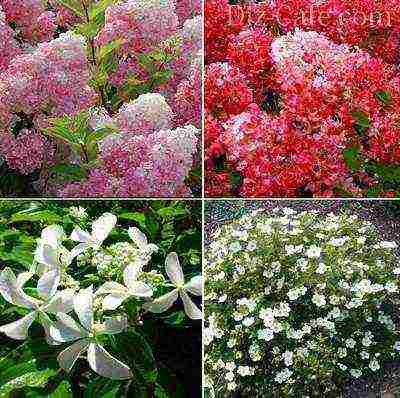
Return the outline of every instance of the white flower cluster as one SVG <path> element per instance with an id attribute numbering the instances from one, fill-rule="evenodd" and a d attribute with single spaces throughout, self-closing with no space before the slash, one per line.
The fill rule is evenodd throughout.
<path id="1" fill-rule="evenodd" d="M 351 214 L 322 216 L 314 211 L 299 212 L 286 208 L 269 212 L 257 210 L 221 227 L 214 235 L 206 252 L 205 319 L 205 368 L 207 379 L 219 397 L 229 396 L 229 392 L 239 390 L 247 396 L 262 393 L 266 396 L 312 396 L 319 387 L 319 394 L 342 388 L 339 381 L 360 377 L 379 370 L 385 360 L 392 360 L 399 357 L 400 343 L 394 320 L 394 310 L 398 301 L 400 284 L 396 242 L 381 241 L 373 225 Z"/>
<path id="2" fill-rule="evenodd" d="M 133 243 L 120 242 L 111 246 L 114 250 L 117 245 L 121 256 L 126 262 L 120 262 L 120 273 L 123 283 L 109 280 L 105 282 L 95 290 L 92 286 L 82 289 L 69 273 L 75 259 L 91 250 L 99 253 L 104 242 L 116 225 L 117 219 L 113 214 L 105 213 L 92 223 L 91 234 L 75 226 L 69 239 L 78 243 L 70 252 L 63 244 L 67 238 L 61 226 L 53 225 L 44 229 L 38 242 L 31 271 L 20 273 L 17 277 L 10 268 L 5 268 L 0 275 L 0 293 L 6 301 L 15 306 L 21 307 L 29 311 L 26 315 L 14 322 L 1 326 L 0 331 L 12 339 L 23 340 L 28 339 L 28 331 L 34 320 L 43 326 L 48 344 L 57 345 L 68 343 L 73 343 L 58 355 L 59 366 L 67 371 L 71 370 L 79 356 L 86 352 L 89 365 L 98 374 L 113 379 L 128 379 L 133 376 L 128 366 L 109 354 L 102 345 L 102 335 L 120 333 L 127 328 L 128 316 L 121 311 L 123 303 L 133 297 L 137 300 L 141 300 L 141 308 L 150 312 L 159 313 L 171 308 L 179 296 L 182 300 L 186 314 L 192 319 L 200 319 L 203 315 L 187 294 L 202 295 L 202 275 L 195 276 L 186 283 L 176 252 L 167 255 L 165 267 L 170 283 L 163 284 L 174 289 L 154 299 L 152 285 L 141 279 L 142 269 L 150 261 L 152 253 L 157 250 L 157 246 L 148 242 L 146 236 L 136 228 L 129 228 L 128 233 Z M 33 278 L 37 279 L 36 295 L 28 295 L 24 290 L 25 284 Z M 118 315 L 104 316 L 103 312 L 118 310 Z M 158 277 L 151 272 L 147 272 L 148 280 Z M 73 210 L 73 214 L 81 216 L 86 212 Z M 111 258 L 116 250 L 109 251 Z M 102 249 L 107 253 L 107 248 Z"/>

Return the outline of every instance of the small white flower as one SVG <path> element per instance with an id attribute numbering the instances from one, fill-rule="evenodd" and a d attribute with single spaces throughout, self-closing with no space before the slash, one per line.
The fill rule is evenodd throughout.
<path id="1" fill-rule="evenodd" d="M 274 334 L 272 330 L 270 329 L 262 329 L 258 331 L 257 335 L 258 339 L 267 341 L 271 341 L 274 337 Z"/>
<path id="2" fill-rule="evenodd" d="M 225 302 L 227 298 L 227 296 L 228 295 L 224 294 L 223 295 L 219 297 L 218 302 L 221 303 Z"/>
<path id="3" fill-rule="evenodd" d="M 316 273 L 321 274 L 321 275 L 325 273 L 327 269 L 327 266 L 323 263 L 319 263 L 317 269 L 316 268 Z"/>
<path id="4" fill-rule="evenodd" d="M 373 371 L 375 372 L 376 371 L 380 369 L 380 365 L 378 361 L 376 360 L 372 360 L 369 365 L 369 368 Z"/>
<path id="5" fill-rule="evenodd" d="M 399 351 L 400 353 L 400 341 L 397 341 L 394 345 L 394 349 L 395 351 Z"/>
<path id="6" fill-rule="evenodd" d="M 175 289 L 156 299 L 149 303 L 145 303 L 143 307 L 151 312 L 158 313 L 164 312 L 172 306 L 179 296 L 181 297 L 185 311 L 189 318 L 196 320 L 197 319 L 201 319 L 202 315 L 201 311 L 193 302 L 189 297 L 188 293 L 198 296 L 202 296 L 202 276 L 200 275 L 193 277 L 189 282 L 185 283 L 183 271 L 176 253 L 170 253 L 167 257 L 165 263 L 166 272 L 172 283 L 175 287 Z"/>
<path id="7" fill-rule="evenodd" d="M 312 302 L 318 307 L 322 307 L 326 305 L 326 300 L 324 295 L 322 295 L 315 293 L 312 298 Z"/>
<path id="8" fill-rule="evenodd" d="M 306 254 L 308 258 L 319 258 L 321 254 L 322 250 L 321 248 L 313 245 L 307 249 Z"/>
<path id="9" fill-rule="evenodd" d="M 369 359 L 370 355 L 367 351 L 363 350 L 360 353 L 360 357 L 365 360 L 365 359 Z"/>
<path id="10" fill-rule="evenodd" d="M 357 369 L 351 369 L 350 372 L 351 376 L 357 379 L 361 377 L 362 375 L 362 371 L 361 371 Z"/>
<path id="11" fill-rule="evenodd" d="M 352 349 L 353 348 L 355 347 L 356 343 L 356 341 L 354 339 L 350 338 L 348 339 L 347 339 L 345 343 L 347 347 Z"/>
<path id="12" fill-rule="evenodd" d="M 254 324 L 255 320 L 254 317 L 246 317 L 242 322 L 243 325 L 248 327 Z"/>
<path id="13" fill-rule="evenodd" d="M 292 365 L 293 363 L 293 352 L 289 351 L 287 351 L 282 354 L 282 359 L 283 359 L 286 366 L 288 367 Z"/>
<path id="14" fill-rule="evenodd" d="M 235 376 L 233 372 L 228 372 L 227 374 L 226 372 L 225 379 L 228 381 L 232 382 L 235 378 Z"/>

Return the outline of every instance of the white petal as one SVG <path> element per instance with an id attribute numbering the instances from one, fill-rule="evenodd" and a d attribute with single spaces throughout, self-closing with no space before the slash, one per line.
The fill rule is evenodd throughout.
<path id="1" fill-rule="evenodd" d="M 22 289 L 26 283 L 33 275 L 33 273 L 31 272 L 24 272 L 17 275 L 16 282 L 17 287 Z"/>
<path id="2" fill-rule="evenodd" d="M 70 238 L 71 240 L 79 242 L 84 243 L 88 242 L 91 238 L 91 235 L 87 232 L 83 230 L 79 227 L 75 227 L 70 236 Z"/>
<path id="3" fill-rule="evenodd" d="M 51 337 L 50 332 L 50 327 L 54 325 L 54 323 L 49 317 L 46 313 L 40 312 L 38 314 L 37 321 L 43 326 L 45 333 L 45 337 L 47 344 L 52 345 L 60 345 L 61 343 L 56 341 Z"/>
<path id="4" fill-rule="evenodd" d="M 126 266 L 124 270 L 123 275 L 124 284 L 128 287 L 133 283 L 137 281 L 137 279 L 139 272 L 141 272 L 142 265 L 139 263 L 133 263 L 135 264 L 130 264 Z"/>
<path id="5" fill-rule="evenodd" d="M 40 301 L 34 298 L 27 295 L 18 285 L 17 279 L 14 273 L 10 268 L 6 268 L 1 272 L 0 277 L 0 292 L 6 301 L 12 304 L 28 308 L 36 308 L 36 306 L 40 304 Z"/>
<path id="6" fill-rule="evenodd" d="M 194 320 L 201 319 L 202 317 L 202 313 L 200 309 L 196 306 L 184 290 L 183 289 L 180 293 L 181 299 L 182 299 L 185 311 L 188 317 Z"/>
<path id="7" fill-rule="evenodd" d="M 137 246 L 139 249 L 143 250 L 146 248 L 148 241 L 146 235 L 142 233 L 139 229 L 135 227 L 132 227 L 128 229 L 128 235 Z"/>
<path id="8" fill-rule="evenodd" d="M 57 248 L 64 237 L 64 231 L 62 227 L 58 225 L 51 225 L 42 230 L 41 237 L 41 242 L 42 242 L 49 245 L 54 248 Z"/>
<path id="9" fill-rule="evenodd" d="M 45 243 L 43 244 L 39 244 L 35 254 L 35 260 L 40 263 L 44 264 L 50 267 L 51 268 L 58 268 L 61 266 L 60 261 L 60 254 L 58 248 L 55 248 Z"/>
<path id="10" fill-rule="evenodd" d="M 4 333 L 9 337 L 13 339 L 19 340 L 23 340 L 27 338 L 29 328 L 35 319 L 37 314 L 35 311 L 34 311 L 20 319 L 14 322 L 4 325 L 0 327 L 0 332 Z"/>
<path id="11" fill-rule="evenodd" d="M 150 286 L 143 282 L 139 281 L 137 281 L 132 284 L 129 289 L 129 293 L 134 296 L 141 297 L 151 297 L 153 293 L 153 292 Z"/>
<path id="12" fill-rule="evenodd" d="M 93 320 L 93 287 L 91 286 L 86 289 L 82 289 L 76 294 L 73 300 L 74 306 L 74 310 L 78 316 L 81 323 L 89 332 L 92 328 Z"/>
<path id="13" fill-rule="evenodd" d="M 61 368 L 68 372 L 71 370 L 79 356 L 87 349 L 90 343 L 89 339 L 83 339 L 76 342 L 72 345 L 60 353 L 57 358 Z"/>
<path id="14" fill-rule="evenodd" d="M 50 326 L 50 336 L 55 340 L 59 342 L 65 342 L 74 341 L 83 337 L 87 337 L 87 332 L 81 329 L 74 319 L 68 315 L 63 313 L 58 313 L 57 316 L 58 320 L 54 325 Z"/>
<path id="15" fill-rule="evenodd" d="M 127 321 L 127 317 L 123 315 L 119 315 L 121 316 L 116 316 L 110 317 L 105 319 L 104 324 L 104 331 L 108 333 L 115 334 L 120 333 L 126 329 L 128 324 Z"/>
<path id="16" fill-rule="evenodd" d="M 128 379 L 133 376 L 128 366 L 123 363 L 112 356 L 101 346 L 99 344 L 91 343 L 89 346 L 87 353 L 87 359 L 91 368 L 97 373 L 102 376 L 112 379 L 119 380 Z"/>
<path id="17" fill-rule="evenodd" d="M 55 269 L 48 272 L 44 273 L 38 282 L 37 288 L 39 296 L 43 299 L 48 299 L 52 297 L 56 293 L 58 286 L 60 282 L 60 269 Z"/>
<path id="18" fill-rule="evenodd" d="M 80 243 L 71 250 L 70 255 L 70 263 L 76 257 L 87 250 L 87 249 L 91 247 L 92 246 L 88 243 Z"/>
<path id="19" fill-rule="evenodd" d="M 104 310 L 114 310 L 119 307 L 122 303 L 122 302 L 128 298 L 129 298 L 129 294 L 125 292 L 123 293 L 115 293 L 108 295 L 103 299 L 103 303 L 102 304 Z"/>
<path id="20" fill-rule="evenodd" d="M 61 312 L 68 313 L 72 311 L 73 307 L 73 298 L 75 294 L 75 289 L 66 289 L 57 292 L 51 299 L 47 305 L 43 307 L 43 311 L 54 314 Z"/>
<path id="21" fill-rule="evenodd" d="M 127 290 L 125 286 L 119 283 L 112 281 L 108 281 L 110 282 L 106 282 L 98 288 L 95 293 L 97 295 L 95 296 L 107 294 L 119 293 L 123 294 L 127 292 Z"/>
<path id="22" fill-rule="evenodd" d="M 176 253 L 172 252 L 172 253 L 168 254 L 165 264 L 167 274 L 172 282 L 177 286 L 180 286 L 184 284 L 184 277 L 181 265 L 180 265 L 178 257 Z"/>
<path id="23" fill-rule="evenodd" d="M 103 215 L 93 222 L 92 227 L 92 239 L 100 245 L 108 236 L 117 223 L 117 219 L 116 216 L 110 213 L 104 213 Z"/>
<path id="24" fill-rule="evenodd" d="M 144 308 L 151 312 L 156 313 L 160 313 L 165 311 L 171 307 L 177 299 L 178 297 L 178 290 L 176 289 L 156 299 L 149 303 L 145 303 L 142 308 Z"/>
<path id="25" fill-rule="evenodd" d="M 202 275 L 199 275 L 194 277 L 187 283 L 186 283 L 184 287 L 185 289 L 186 290 L 192 294 L 199 296 L 203 295 L 202 294 L 203 286 L 203 279 Z"/>

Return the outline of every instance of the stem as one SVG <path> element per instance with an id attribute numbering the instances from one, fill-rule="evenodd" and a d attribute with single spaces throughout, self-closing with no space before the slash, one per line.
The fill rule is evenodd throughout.
<path id="1" fill-rule="evenodd" d="M 89 163 L 89 160 L 85 145 L 83 144 L 81 144 L 81 148 L 84 159 L 86 163 Z"/>
<path id="2" fill-rule="evenodd" d="M 96 50 L 95 47 L 93 38 L 91 38 L 90 40 L 89 38 L 89 43 L 91 55 L 91 62 L 94 67 L 97 68 Z M 103 107 L 107 108 L 106 104 L 106 100 L 104 91 L 104 87 L 98 87 L 99 92 L 101 99 L 101 103 Z M 85 15 L 87 24 L 88 23 L 90 23 L 90 18 L 88 9 L 85 3 L 85 0 L 82 0 L 81 2 Z"/>

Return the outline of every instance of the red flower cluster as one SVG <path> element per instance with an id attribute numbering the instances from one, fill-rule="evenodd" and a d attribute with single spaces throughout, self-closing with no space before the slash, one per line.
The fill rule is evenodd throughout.
<path id="1" fill-rule="evenodd" d="M 289 8 L 287 0 L 264 3 L 231 5 L 226 1 L 206 0 L 206 70 L 205 93 L 206 121 L 205 151 L 206 159 L 206 195 L 211 196 L 229 196 L 237 194 L 250 197 L 295 197 L 304 196 L 327 197 L 347 195 L 356 196 L 393 196 L 399 188 L 400 152 L 400 75 L 397 57 L 400 53 L 400 4 L 396 1 L 360 0 L 329 0 L 322 2 L 303 0 L 295 2 Z"/>

